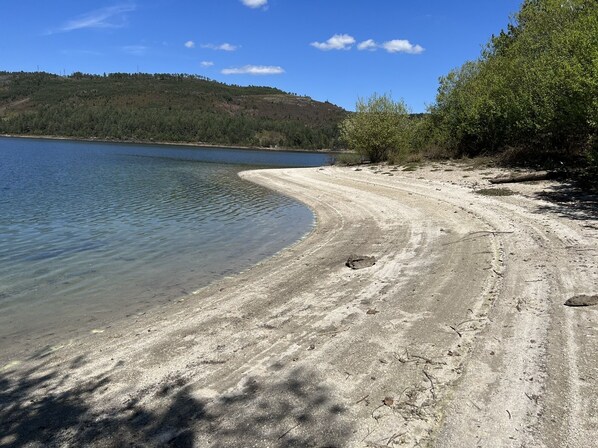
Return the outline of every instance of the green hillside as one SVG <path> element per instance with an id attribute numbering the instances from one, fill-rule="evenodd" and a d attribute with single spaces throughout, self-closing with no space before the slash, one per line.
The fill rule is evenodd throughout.
<path id="1" fill-rule="evenodd" d="M 75 73 L 67 77 L 42 72 L 28 73 L 16 73 L 0 72 L 0 134 L 45 135 L 124 140 L 186 142 L 232 145 L 269 146 L 312 149 L 332 148 L 336 146 L 338 135 L 338 123 L 347 115 L 344 110 L 327 102 L 318 102 L 309 98 L 287 93 L 275 88 L 227 85 L 197 76 L 165 74 L 130 74 L 116 73 L 103 76 Z"/>

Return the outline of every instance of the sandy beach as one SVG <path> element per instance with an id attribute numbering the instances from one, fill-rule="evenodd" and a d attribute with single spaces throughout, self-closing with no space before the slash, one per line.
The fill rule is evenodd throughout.
<path id="1" fill-rule="evenodd" d="M 598 306 L 568 307 L 563 303 L 574 295 L 598 295 L 598 220 L 595 197 L 575 196 L 566 186 L 553 181 L 503 185 L 515 194 L 507 196 L 485 196 L 475 191 L 492 187 L 487 179 L 507 173 L 500 169 L 480 169 L 454 164 L 435 164 L 412 171 L 382 166 L 260 170 L 240 173 L 244 178 L 293 197 L 307 204 L 317 214 L 317 227 L 301 241 L 247 271 L 180 298 L 177 302 L 97 330 L 89 335 L 0 366 L 0 446 L 26 446 L 333 447 L 431 446 L 448 447 L 590 447 L 598 441 Z M 351 254 L 376 257 L 376 265 L 355 271 L 344 265 Z"/>

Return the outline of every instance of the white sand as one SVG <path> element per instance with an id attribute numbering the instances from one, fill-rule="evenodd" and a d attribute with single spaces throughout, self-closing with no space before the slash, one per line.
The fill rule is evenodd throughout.
<path id="1" fill-rule="evenodd" d="M 499 170 L 469 171 L 460 166 L 438 165 L 407 172 L 384 167 L 263 170 L 241 173 L 242 177 L 302 200 L 317 213 L 317 228 L 307 238 L 246 272 L 214 284 L 170 306 L 150 311 L 133 321 L 120 322 L 46 355 L 5 366 L 0 374 L 0 445 L 69 445 L 121 446 L 130 442 L 146 446 L 363 446 L 562 447 L 592 446 L 598 439 L 598 307 L 567 308 L 562 303 L 573 294 L 598 294 L 598 222 L 595 215 L 568 216 L 570 209 L 538 198 L 536 194 L 560 187 L 554 182 L 505 185 L 519 194 L 503 197 L 486 197 L 472 191 L 490 186 L 485 178 L 497 175 Z M 343 264 L 351 253 L 376 256 L 377 264 L 354 272 Z"/>

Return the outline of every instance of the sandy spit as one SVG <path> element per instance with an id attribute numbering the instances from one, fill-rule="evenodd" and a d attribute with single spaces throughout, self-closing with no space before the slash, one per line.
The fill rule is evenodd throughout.
<path id="1" fill-rule="evenodd" d="M 211 285 L 178 302 L 97 331 L 87 337 L 0 367 L 0 446 L 83 446 L 284 447 L 295 446 L 592 447 L 598 438 L 598 307 L 564 307 L 566 299 L 577 294 L 598 294 L 598 222 L 594 198 L 571 196 L 565 185 L 547 182 L 508 185 L 514 196 L 483 196 L 474 191 L 489 187 L 488 179 L 502 172 L 444 164 L 408 171 L 390 167 L 282 169 L 243 172 L 242 177 L 299 199 L 315 210 L 318 225 L 305 239 L 246 272 Z M 375 266 L 351 271 L 344 263 L 351 254 L 377 257 Z"/>

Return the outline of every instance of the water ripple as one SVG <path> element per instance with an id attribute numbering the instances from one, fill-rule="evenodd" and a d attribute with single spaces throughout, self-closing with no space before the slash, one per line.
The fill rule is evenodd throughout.
<path id="1" fill-rule="evenodd" d="M 168 300 L 204 285 L 216 277 L 241 270 L 298 239 L 313 223 L 313 216 L 302 204 L 237 178 L 241 166 L 197 162 L 161 157 L 132 157 L 130 147 L 0 139 L 0 355 L 22 338 L 32 339 L 62 331 L 79 331 L 93 317 L 94 325 L 138 310 L 158 301 Z M 168 155 L 170 150 L 156 150 Z"/>

